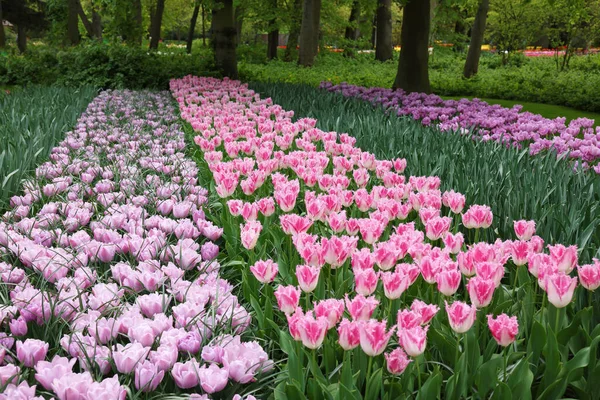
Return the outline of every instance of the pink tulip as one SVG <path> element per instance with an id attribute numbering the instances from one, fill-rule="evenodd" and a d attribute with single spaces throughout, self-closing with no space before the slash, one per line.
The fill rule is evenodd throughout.
<path id="1" fill-rule="evenodd" d="M 135 368 L 135 375 L 134 380 L 136 389 L 140 390 L 144 392 L 151 392 L 155 390 L 162 381 L 164 377 L 165 371 L 158 369 L 156 365 L 149 361 L 147 360 L 137 364 Z"/>
<path id="2" fill-rule="evenodd" d="M 351 350 L 358 346 L 360 343 L 359 321 L 349 321 L 348 319 L 344 318 L 340 323 L 338 327 L 339 341 L 340 346 L 346 351 Z"/>
<path id="3" fill-rule="evenodd" d="M 286 314 L 289 315 L 295 312 L 299 302 L 300 294 L 300 290 L 296 287 L 290 285 L 286 286 L 279 285 L 274 294 L 277 300 L 280 310 Z"/>
<path id="4" fill-rule="evenodd" d="M 44 359 L 47 353 L 49 348 L 49 344 L 43 341 L 35 339 L 27 339 L 23 342 L 19 341 L 16 342 L 16 352 L 18 360 L 25 366 L 32 368 L 36 365 L 37 362 Z"/>
<path id="5" fill-rule="evenodd" d="M 235 216 L 239 216 L 241 214 L 241 210 L 243 205 L 243 201 L 241 200 L 236 199 L 232 199 L 227 201 L 227 204 L 231 215 Z"/>
<path id="6" fill-rule="evenodd" d="M 382 270 L 386 271 L 392 269 L 395 265 L 398 258 L 398 252 L 394 243 L 390 241 L 376 244 L 374 254 L 375 262 L 379 267 Z"/>
<path id="7" fill-rule="evenodd" d="M 420 355 L 425 351 L 427 340 L 427 333 L 429 326 L 421 327 L 423 326 L 418 326 L 408 329 L 400 329 L 398 333 L 399 343 L 407 354 L 412 357 L 416 357 Z"/>
<path id="8" fill-rule="evenodd" d="M 23 316 L 19 316 L 18 318 L 14 319 L 13 319 L 9 322 L 9 326 L 11 333 L 15 336 L 24 336 L 26 335 L 28 331 L 27 322 Z"/>
<path id="9" fill-rule="evenodd" d="M 489 228 L 493 221 L 493 215 L 491 210 L 489 206 L 476 205 L 472 205 L 462 216 L 462 221 L 464 226 L 468 229 Z"/>
<path id="10" fill-rule="evenodd" d="M 389 299 L 392 300 L 400 298 L 403 293 L 407 290 L 410 285 L 410 277 L 402 272 L 380 272 L 379 275 L 383 284 L 384 292 L 385 296 Z"/>
<path id="11" fill-rule="evenodd" d="M 88 391 L 89 391 L 94 382 L 92 377 L 89 372 L 82 373 L 69 373 L 59 376 L 51 382 L 53 392 L 54 392 L 59 400 L 88 400 Z"/>
<path id="12" fill-rule="evenodd" d="M 471 278 L 467 284 L 467 287 L 471 302 L 476 308 L 482 308 L 487 306 L 491 303 L 493 295 L 496 285 L 494 281 L 490 279 L 484 279 L 477 276 Z"/>
<path id="13" fill-rule="evenodd" d="M 593 259 L 593 264 L 589 264 L 578 267 L 578 275 L 582 286 L 588 290 L 595 291 L 600 285 L 600 260 L 596 259 Z"/>
<path id="14" fill-rule="evenodd" d="M 577 264 L 578 260 L 577 250 L 577 246 L 573 245 L 567 247 L 559 244 L 552 246 L 548 246 L 549 251 L 552 258 L 555 262 L 557 266 L 559 271 L 566 273 L 570 273 L 574 269 Z"/>
<path id="15" fill-rule="evenodd" d="M 175 363 L 171 371 L 175 383 L 179 388 L 184 389 L 189 389 L 194 387 L 199 384 L 199 374 L 200 366 L 196 360 L 192 359 L 184 363 L 179 362 Z"/>
<path id="16" fill-rule="evenodd" d="M 273 281 L 277 275 L 278 271 L 278 264 L 272 260 L 268 260 L 264 261 L 263 260 L 259 260 L 252 266 L 249 268 L 258 281 L 265 284 L 269 283 Z"/>
<path id="17" fill-rule="evenodd" d="M 320 301 L 314 305 L 314 313 L 317 318 L 324 317 L 328 322 L 328 329 L 330 329 L 337 325 L 341 318 L 344 312 L 344 301 L 336 299 L 325 299 Z"/>
<path id="18" fill-rule="evenodd" d="M 3 387 L 9 383 L 16 384 L 19 379 L 20 369 L 19 367 L 13 364 L 8 364 L 0 367 L 0 387 Z"/>
<path id="19" fill-rule="evenodd" d="M 376 307 L 378 306 L 379 302 L 374 296 L 366 297 L 360 294 L 356 295 L 351 301 L 346 293 L 345 300 L 345 305 L 353 320 L 358 321 L 369 320 L 371 317 Z"/>
<path id="20" fill-rule="evenodd" d="M 462 233 L 453 234 L 449 232 L 445 234 L 443 241 L 445 246 L 445 247 L 450 254 L 455 254 L 459 253 L 462 247 L 464 242 L 464 238 Z"/>
<path id="21" fill-rule="evenodd" d="M 429 323 L 437 313 L 439 311 L 439 307 L 434 304 L 428 304 L 416 298 L 411 305 L 411 310 L 415 312 L 420 316 L 421 320 L 421 326 Z"/>
<path id="22" fill-rule="evenodd" d="M 527 241 L 530 240 L 535 233 L 536 229 L 536 225 L 535 221 L 531 220 L 530 221 L 524 220 L 520 220 L 518 221 L 514 221 L 514 230 L 519 240 Z"/>
<path id="23" fill-rule="evenodd" d="M 216 364 L 211 364 L 208 366 L 202 366 L 198 371 L 198 377 L 200 384 L 202 388 L 205 392 L 210 394 L 218 392 L 224 389 L 228 382 L 229 378 L 229 373 L 227 369 L 218 367 Z"/>
<path id="24" fill-rule="evenodd" d="M 476 307 L 459 301 L 455 301 L 450 305 L 445 301 L 445 305 L 450 325 L 453 330 L 459 334 L 467 332 L 473 325 L 476 319 L 476 313 L 477 309 Z"/>
<path id="25" fill-rule="evenodd" d="M 399 347 L 394 350 L 388 353 L 384 354 L 386 360 L 388 372 L 394 375 L 399 375 L 403 373 L 406 368 L 412 361 L 408 358 L 406 353 Z"/>
<path id="26" fill-rule="evenodd" d="M 149 347 L 145 347 L 140 343 L 136 342 L 134 343 L 130 343 L 124 346 L 120 344 L 117 344 L 117 349 L 113 353 L 113 357 L 117 370 L 121 373 L 127 374 L 132 372 L 137 364 L 145 360 L 149 353 L 150 349 Z"/>
<path id="27" fill-rule="evenodd" d="M 461 273 L 467 277 L 474 276 L 476 274 L 475 265 L 473 258 L 473 253 L 468 251 L 466 252 L 459 252 L 457 255 L 457 260 Z"/>
<path id="28" fill-rule="evenodd" d="M 457 214 L 461 212 L 464 207 L 466 201 L 465 196 L 459 193 L 452 191 L 445 192 L 442 196 L 442 201 L 445 206 L 450 208 L 453 213 Z"/>
<path id="29" fill-rule="evenodd" d="M 443 295 L 448 296 L 452 296 L 458 289 L 460 285 L 462 277 L 461 273 L 456 269 L 447 269 L 440 272 L 436 277 L 438 289 Z"/>
<path id="30" fill-rule="evenodd" d="M 306 233 L 313 223 L 311 220 L 305 217 L 302 217 L 296 214 L 288 214 L 280 216 L 280 224 L 282 229 L 286 234 L 295 236 L 300 233 Z"/>
<path id="31" fill-rule="evenodd" d="M 241 241 L 243 246 L 248 250 L 252 250 L 256 245 L 260 234 L 262 230 L 262 224 L 258 221 L 247 221 L 246 224 L 240 225 L 241 229 Z"/>
<path id="32" fill-rule="evenodd" d="M 376 272 L 372 269 L 356 269 L 352 272 L 354 272 L 355 282 L 355 291 L 360 294 L 364 296 L 369 296 L 374 292 L 377 287 L 378 281 L 378 277 Z"/>
<path id="33" fill-rule="evenodd" d="M 435 241 L 440 239 L 445 236 L 448 232 L 452 219 L 448 217 L 433 217 L 428 220 L 425 225 L 426 231 L 426 235 L 429 240 Z"/>
<path id="34" fill-rule="evenodd" d="M 568 305 L 572 300 L 575 289 L 578 281 L 576 277 L 571 278 L 570 276 L 563 273 L 555 273 L 546 277 L 545 282 L 545 289 L 548 295 L 548 301 L 558 308 L 562 308 Z"/>
<path id="35" fill-rule="evenodd" d="M 374 319 L 371 319 L 366 321 L 361 321 L 359 324 L 360 344 L 363 351 L 369 356 L 373 357 L 382 353 L 385 349 L 389 341 L 395 330 L 395 326 L 387 332 L 387 321 L 378 321 Z"/>
<path id="36" fill-rule="evenodd" d="M 68 359 L 68 358 L 55 355 L 51 362 L 43 361 L 39 361 L 35 366 L 35 372 L 36 370 L 35 378 L 45 389 L 52 390 L 52 384 L 53 380 L 67 374 L 72 373 L 73 366 L 77 359 L 75 358 Z"/>
<path id="37" fill-rule="evenodd" d="M 518 322 L 516 316 L 510 317 L 504 313 L 495 318 L 491 315 L 488 315 L 488 326 L 492 335 L 499 345 L 506 347 L 514 341 L 518 333 Z"/>
<path id="38" fill-rule="evenodd" d="M 292 314 L 286 314 L 290 335 L 297 341 L 301 341 L 301 338 L 299 324 L 304 316 L 304 314 L 301 308 L 297 307 L 296 311 Z"/>
<path id="39" fill-rule="evenodd" d="M 479 278 L 487 280 L 493 280 L 496 287 L 500 286 L 502 278 L 504 277 L 505 272 L 505 268 L 501 263 L 493 262 L 489 262 L 481 262 L 475 263 L 475 268 L 478 279 Z"/>
<path id="40" fill-rule="evenodd" d="M 260 212 L 266 217 L 270 216 L 271 215 L 275 212 L 275 203 L 273 198 L 271 197 L 267 197 L 269 198 L 263 198 L 259 200 L 258 199 L 257 205 Z"/>
<path id="41" fill-rule="evenodd" d="M 531 246 L 529 242 L 525 241 L 513 241 L 510 247 L 511 253 L 511 257 L 515 265 L 520 266 L 527 264 L 528 257 L 531 251 Z"/>
<path id="42" fill-rule="evenodd" d="M 311 349 L 317 349 L 322 344 L 328 329 L 329 323 L 326 317 L 313 318 L 311 314 L 307 314 L 299 321 L 298 326 L 303 345 Z"/>
<path id="43" fill-rule="evenodd" d="M 307 293 L 311 293 L 316 287 L 318 283 L 321 268 L 307 265 L 298 265 L 296 268 L 296 275 L 298 282 L 299 286 L 303 292 Z"/>

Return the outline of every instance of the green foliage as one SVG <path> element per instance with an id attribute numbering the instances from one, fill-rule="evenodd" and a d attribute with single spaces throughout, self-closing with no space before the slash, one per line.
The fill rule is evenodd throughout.
<path id="1" fill-rule="evenodd" d="M 13 54 L 7 57 L 0 57 L 0 85 L 54 84 L 72 86 L 90 85 L 103 88 L 129 88 L 133 89 L 148 88 L 167 89 L 169 80 L 175 77 L 180 77 L 190 74 L 214 75 L 212 65 L 213 57 L 207 49 L 188 55 L 180 51 L 152 52 L 144 49 L 122 45 L 110 45 L 91 42 L 82 46 L 60 50 L 48 47 L 33 48 L 24 55 Z"/>
<path id="2" fill-rule="evenodd" d="M 33 168 L 46 159 L 52 147 L 61 139 L 65 132 L 73 128 L 77 119 L 98 91 L 89 85 L 78 89 L 56 87 L 52 88 L 34 87 L 15 91 L 7 94 L 0 90 L 0 208 L 4 208 L 6 202 L 21 186 L 21 180 L 29 176 Z"/>
<path id="3" fill-rule="evenodd" d="M 520 54 L 512 56 L 505 66 L 501 57 L 495 54 L 487 53 L 482 54 L 478 76 L 467 80 L 463 78 L 464 55 L 455 53 L 451 50 L 436 47 L 430 62 L 430 78 L 434 93 L 444 96 L 465 96 L 526 101 L 538 103 L 561 105 L 587 111 L 600 112 L 600 92 L 594 88 L 600 87 L 600 55 L 577 56 L 572 59 L 568 70 L 557 72 L 554 60 L 550 57 L 528 58 Z M 355 58 L 347 58 L 335 53 L 323 52 L 318 57 L 315 66 L 309 69 L 300 67 L 293 63 L 274 61 L 264 65 L 259 65 L 241 62 L 239 67 L 241 79 L 247 81 L 299 83 L 317 86 L 323 81 L 330 81 L 334 83 L 346 82 L 363 86 L 390 87 L 397 71 L 397 53 L 393 54 L 396 59 L 385 63 L 374 62 L 372 54 L 357 54 Z"/>

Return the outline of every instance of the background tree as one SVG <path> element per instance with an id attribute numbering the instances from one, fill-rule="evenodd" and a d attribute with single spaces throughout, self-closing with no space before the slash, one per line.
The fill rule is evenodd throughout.
<path id="1" fill-rule="evenodd" d="M 397 74 L 393 85 L 393 89 L 402 89 L 408 92 L 416 92 L 431 93 L 428 69 L 428 61 L 429 55 L 428 50 L 430 22 L 430 0 L 410 0 L 404 5 L 401 35 L 401 49 Z"/>
<path id="2" fill-rule="evenodd" d="M 78 13 L 80 6 L 78 0 L 68 0 L 68 6 L 67 29 L 67 35 L 69 44 L 73 45 L 77 45 L 80 41 L 80 37 L 78 23 Z"/>
<path id="3" fill-rule="evenodd" d="M 471 30 L 471 39 L 465 64 L 463 74 L 464 78 L 469 78 L 474 75 L 477 74 L 478 70 L 479 61 L 481 53 L 481 47 L 483 43 L 488 11 L 489 9 L 489 0 L 480 0 L 479 6 L 477 12 L 473 26 Z"/>
<path id="4" fill-rule="evenodd" d="M 290 15 L 289 31 L 288 38 L 286 45 L 286 49 L 284 55 L 284 61 L 291 61 L 296 59 L 295 55 L 301 28 L 302 18 L 302 14 L 303 0 L 294 0 L 290 2 L 291 7 L 289 7 L 288 15 Z"/>
<path id="5" fill-rule="evenodd" d="M 0 48 L 5 48 L 6 44 L 6 39 L 5 34 L 3 20 L 4 22 L 2 8 L 2 3 L 0 0 Z"/>
<path id="6" fill-rule="evenodd" d="M 162 20 L 165 4 L 165 0 L 156 0 L 156 7 L 152 16 L 150 28 L 150 40 L 149 49 L 157 49 L 161 36 L 161 32 Z"/>
<path id="7" fill-rule="evenodd" d="M 299 65 L 306 66 L 312 66 L 318 52 L 320 24 L 321 0 L 304 0 L 300 37 L 299 61 Z"/>
<path id="8" fill-rule="evenodd" d="M 215 64 L 218 70 L 224 75 L 233 79 L 238 79 L 236 48 L 236 29 L 234 21 L 234 11 L 233 0 L 216 0 L 213 11 L 213 36 L 212 40 L 214 48 Z"/>
<path id="9" fill-rule="evenodd" d="M 193 38 L 198 16 L 200 11 L 201 5 L 201 1 L 197 0 L 196 0 L 194 5 L 194 9 L 192 14 L 187 41 L 186 47 L 186 51 L 189 55 L 190 54 L 192 50 Z"/>
<path id="10" fill-rule="evenodd" d="M 377 22 L 375 55 L 375 59 L 379 61 L 386 61 L 392 58 L 393 53 L 392 36 L 392 23 L 391 0 L 378 0 L 377 15 L 376 20 Z"/>
<path id="11" fill-rule="evenodd" d="M 352 6 L 348 22 L 348 26 L 346 28 L 344 36 L 346 40 L 353 40 L 353 41 L 357 40 L 360 32 L 359 27 L 359 22 L 361 14 L 361 7 L 360 0 L 355 0 L 352 2 Z"/>
<path id="12" fill-rule="evenodd" d="M 277 0 L 270 0 L 270 12 L 271 18 L 268 24 L 268 34 L 267 55 L 267 59 L 271 60 L 277 58 L 277 50 L 279 42 L 279 31 L 278 27 L 277 14 L 279 11 L 277 4 Z"/>

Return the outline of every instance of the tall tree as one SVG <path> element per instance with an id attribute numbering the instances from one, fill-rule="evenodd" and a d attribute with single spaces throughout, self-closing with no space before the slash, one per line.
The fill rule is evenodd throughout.
<path id="1" fill-rule="evenodd" d="M 277 50 L 279 42 L 279 30 L 277 24 L 277 0 L 271 0 L 270 3 L 271 8 L 270 12 L 273 17 L 269 22 L 268 40 L 267 53 L 267 58 L 270 60 L 277 58 Z"/>
<path id="2" fill-rule="evenodd" d="M 240 44 L 242 36 L 243 22 L 244 22 L 245 10 L 243 6 L 241 5 L 237 5 L 236 7 L 235 5 L 234 16 L 234 20 L 236 32 L 236 45 Z"/>
<path id="3" fill-rule="evenodd" d="M 291 15 L 290 28 L 286 45 L 286 49 L 284 55 L 284 60 L 289 62 L 294 59 L 294 54 L 296 50 L 300 33 L 301 28 L 302 16 L 301 12 L 302 8 L 302 0 L 294 0 L 293 6 L 291 10 Z"/>
<path id="4" fill-rule="evenodd" d="M 469 78 L 478 73 L 478 67 L 486 24 L 489 7 L 489 0 L 480 0 L 479 6 L 477 12 L 471 32 L 471 38 L 463 73 L 465 78 Z"/>
<path id="5" fill-rule="evenodd" d="M 161 34 L 162 17 L 164 12 L 165 0 L 157 0 L 156 4 L 156 8 L 152 17 L 150 29 L 150 42 L 149 49 L 157 49 Z"/>
<path id="6" fill-rule="evenodd" d="M 408 92 L 418 92 L 431 93 L 428 71 L 428 52 L 430 21 L 430 0 L 411 0 L 404 6 L 401 33 L 401 49 L 398 70 L 393 86 L 394 89 L 402 89 Z"/>
<path id="7" fill-rule="evenodd" d="M 136 44 L 141 45 L 143 41 L 144 30 L 142 24 L 143 24 L 142 9 L 142 5 L 141 0 L 133 0 L 132 4 L 133 12 L 135 27 L 135 36 L 133 39 Z"/>
<path id="8" fill-rule="evenodd" d="M 393 53 L 392 36 L 392 23 L 391 4 L 391 0 L 378 0 L 378 5 L 376 13 L 377 15 L 377 23 L 375 55 L 375 59 L 379 61 L 386 61 L 392 58 Z M 417 1 L 426 1 L 424 0 L 414 0 Z"/>
<path id="9" fill-rule="evenodd" d="M 358 26 L 360 15 L 360 0 L 354 0 L 352 4 L 351 12 L 349 18 L 348 25 L 345 31 L 345 40 L 358 40 L 359 30 Z"/>
<path id="10" fill-rule="evenodd" d="M 320 20 L 321 4 L 321 0 L 304 0 L 303 13 L 300 36 L 299 65 L 310 67 L 314 64 L 314 60 L 318 53 L 319 37 Z"/>
<path id="11" fill-rule="evenodd" d="M 100 29 L 95 25 L 100 24 L 99 14 L 95 11 L 93 3 L 92 6 L 92 23 L 88 18 L 81 4 L 80 0 L 76 0 L 77 12 L 84 26 L 89 37 L 97 39 L 101 39 L 102 37 L 101 28 L 101 24 Z M 94 22 L 94 15 L 98 20 Z"/>
<path id="12" fill-rule="evenodd" d="M 3 21 L 2 5 L 2 1 L 0 0 L 0 48 L 4 48 L 6 45 L 6 41 Z"/>
<path id="13" fill-rule="evenodd" d="M 80 37 L 78 25 L 78 9 L 82 6 L 79 4 L 79 0 L 68 0 L 68 6 L 67 29 L 67 35 L 68 41 L 70 45 L 77 45 L 80 41 Z"/>
<path id="14" fill-rule="evenodd" d="M 214 48 L 215 64 L 217 68 L 223 75 L 234 79 L 238 78 L 236 51 L 236 27 L 234 21 L 234 11 L 233 0 L 216 0 L 213 12 L 213 19 L 212 23 L 213 29 L 213 44 Z"/>
<path id="15" fill-rule="evenodd" d="M 26 52 L 27 45 L 26 32 L 26 26 L 24 23 L 20 23 L 22 24 L 17 25 L 17 46 L 21 54 Z"/>
<path id="16" fill-rule="evenodd" d="M 200 7 L 201 7 L 200 1 L 196 0 L 195 3 L 190 24 L 189 32 L 187 42 L 186 50 L 188 54 L 190 54 L 192 50 L 193 38 L 198 16 L 200 11 Z"/>
<path id="17" fill-rule="evenodd" d="M 94 37 L 99 40 L 103 39 L 102 38 L 102 26 L 101 17 L 98 11 L 98 7 L 92 0 L 92 22 L 91 20 L 93 36 Z M 141 12 L 140 15 L 141 17 Z"/>

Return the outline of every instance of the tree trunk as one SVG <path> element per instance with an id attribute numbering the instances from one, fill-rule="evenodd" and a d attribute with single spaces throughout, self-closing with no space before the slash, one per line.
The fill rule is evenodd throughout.
<path id="1" fill-rule="evenodd" d="M 206 46 L 206 32 L 205 21 L 206 19 L 205 12 L 206 14 L 205 9 L 204 3 L 202 3 L 202 32 L 203 46 Z"/>
<path id="2" fill-rule="evenodd" d="M 478 9 L 471 32 L 471 39 L 465 64 L 463 74 L 465 78 L 469 78 L 477 74 L 478 70 L 478 65 L 480 57 L 482 44 L 486 25 L 487 16 L 489 8 L 489 0 L 481 0 Z"/>
<path id="3" fill-rule="evenodd" d="M 279 40 L 279 31 L 277 27 L 277 19 L 273 17 L 269 22 L 268 42 L 267 51 L 267 60 L 277 59 L 277 51 Z M 272 15 L 275 16 L 277 15 L 277 0 L 271 0 Z"/>
<path id="4" fill-rule="evenodd" d="M 214 38 L 215 62 L 217 68 L 223 75 L 233 79 L 237 79 L 238 75 L 236 53 L 236 27 L 234 21 L 234 13 L 233 0 L 219 0 L 215 5 L 216 10 L 213 11 L 213 26 L 214 30 L 213 34 Z"/>
<path id="5" fill-rule="evenodd" d="M 92 25 L 84 11 L 82 6 L 80 0 L 75 0 L 76 2 L 77 12 L 82 21 L 83 24 L 89 37 L 94 37 L 94 34 Z"/>
<path id="6" fill-rule="evenodd" d="M 68 41 L 70 45 L 77 45 L 80 41 L 80 37 L 78 27 L 78 6 L 79 0 L 69 0 L 68 3 L 67 33 Z"/>
<path id="7" fill-rule="evenodd" d="M 377 43 L 377 12 L 375 12 L 373 17 L 373 21 L 371 33 L 371 47 L 374 48 L 376 47 Z"/>
<path id="8" fill-rule="evenodd" d="M 236 8 L 235 6 L 234 16 L 234 20 L 236 32 L 236 45 L 239 45 L 241 41 L 243 25 L 244 15 L 244 10 L 242 6 L 237 6 Z"/>
<path id="9" fill-rule="evenodd" d="M 143 42 L 144 30 L 142 24 L 143 24 L 142 11 L 142 5 L 141 0 L 133 0 L 134 20 L 136 27 L 136 31 L 135 42 L 141 46 Z M 150 11 L 151 22 L 153 18 L 153 13 L 154 12 Z"/>
<path id="10" fill-rule="evenodd" d="M 102 39 L 102 28 L 101 17 L 93 5 L 92 6 L 92 29 L 93 35 L 96 39 L 101 41 Z M 141 18 L 141 14 L 140 12 L 140 16 Z"/>
<path id="11" fill-rule="evenodd" d="M 187 42 L 186 50 L 189 55 L 192 51 L 193 37 L 197 20 L 200 9 L 200 3 L 196 1 L 190 23 L 190 27 Z"/>
<path id="12" fill-rule="evenodd" d="M 3 21 L 2 4 L 1 0 L 0 1 L 0 48 L 4 48 L 6 45 L 6 41 L 4 28 Z"/>
<path id="13" fill-rule="evenodd" d="M 314 60 L 318 53 L 319 36 L 321 0 L 304 0 L 303 14 L 300 37 L 299 65 L 310 67 L 314 64 Z"/>
<path id="14" fill-rule="evenodd" d="M 302 17 L 301 13 L 299 12 L 302 8 L 302 0 L 294 0 L 294 7 L 292 11 L 292 16 L 291 20 L 290 29 L 288 36 L 284 58 L 286 62 L 292 61 L 298 44 L 298 40 L 300 33 Z"/>
<path id="15" fill-rule="evenodd" d="M 428 51 L 430 23 L 430 1 L 415 0 L 411 0 L 404 7 L 401 34 L 401 49 L 398 70 L 392 89 L 402 89 L 408 92 L 418 92 L 431 93 L 428 71 Z"/>
<path id="16" fill-rule="evenodd" d="M 393 54 L 392 37 L 392 25 L 391 4 L 391 0 L 378 0 L 377 15 L 377 33 L 375 59 L 382 62 L 391 59 Z M 413 1 L 425 1 L 423 0 L 410 0 Z"/>
<path id="17" fill-rule="evenodd" d="M 17 45 L 20 52 L 21 53 L 25 53 L 27 46 L 26 30 L 26 26 L 24 24 L 21 24 L 17 25 Z"/>
<path id="18" fill-rule="evenodd" d="M 352 6 L 348 24 L 345 31 L 345 40 L 357 40 L 358 36 L 359 29 L 358 28 L 358 24 L 360 16 L 360 0 L 354 0 Z"/>
<path id="19" fill-rule="evenodd" d="M 157 0 L 156 9 L 153 16 L 151 24 L 150 36 L 151 36 L 149 48 L 152 49 L 157 49 L 159 43 L 161 32 L 162 18 L 165 4 L 165 0 Z"/>

